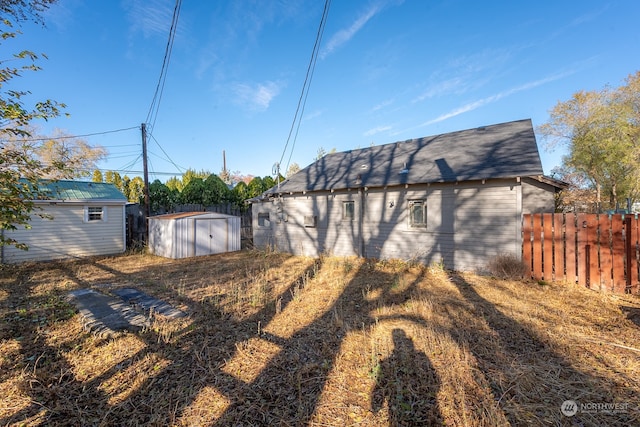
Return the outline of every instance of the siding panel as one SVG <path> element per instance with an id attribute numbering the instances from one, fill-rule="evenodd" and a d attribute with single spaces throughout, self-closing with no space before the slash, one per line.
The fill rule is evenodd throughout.
<path id="1" fill-rule="evenodd" d="M 126 247 L 124 236 L 124 206 L 105 206 L 106 214 L 106 221 L 84 222 L 84 205 L 58 204 L 45 206 L 42 212 L 53 216 L 52 220 L 34 216 L 31 221 L 32 229 L 20 229 L 13 232 L 6 232 L 7 236 L 11 237 L 30 246 L 28 251 L 23 251 L 11 246 L 3 247 L 3 253 L 4 262 L 13 263 L 28 261 L 41 261 L 77 257 L 123 253 Z"/>
<path id="2" fill-rule="evenodd" d="M 280 250 L 297 254 L 316 256 L 324 251 L 338 256 L 359 255 L 383 259 L 394 258 L 419 261 L 427 264 L 443 262 L 447 268 L 462 270 L 483 269 L 492 256 L 507 252 L 519 255 L 521 241 L 520 230 L 521 202 L 523 198 L 519 184 L 515 179 L 470 183 L 440 184 L 367 190 L 362 198 L 358 191 L 327 192 L 294 196 L 284 196 L 280 204 L 270 201 L 253 204 L 254 242 L 260 248 L 272 243 Z M 426 227 L 409 227 L 408 208 L 410 200 L 426 200 Z M 355 201 L 356 219 L 352 221 L 342 221 L 342 201 Z M 270 227 L 257 227 L 257 220 L 259 212 L 269 212 L 272 219 Z M 305 227 L 303 217 L 311 214 L 318 215 L 317 227 Z M 363 223 L 360 228 L 357 220 L 363 208 Z M 282 208 L 283 218 L 278 220 L 277 207 Z M 364 253 L 359 254 L 361 238 L 364 243 Z"/>

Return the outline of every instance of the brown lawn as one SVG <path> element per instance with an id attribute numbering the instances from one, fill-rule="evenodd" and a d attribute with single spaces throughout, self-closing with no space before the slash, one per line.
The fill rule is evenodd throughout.
<path id="1" fill-rule="evenodd" d="M 283 254 L 245 251 L 186 260 L 171 260 L 140 254 L 65 262 L 2 267 L 0 279 L 0 425 L 281 425 L 285 426 L 402 425 L 640 425 L 640 297 L 608 295 L 570 285 L 500 280 L 396 262 L 326 257 L 317 260 Z M 83 331 L 81 318 L 64 299 L 69 290 L 88 287 L 101 290 L 132 286 L 190 312 L 186 319 L 170 320 L 157 317 L 148 330 L 105 338 Z M 578 412 L 570 418 L 561 413 L 561 403 L 576 400 Z"/>

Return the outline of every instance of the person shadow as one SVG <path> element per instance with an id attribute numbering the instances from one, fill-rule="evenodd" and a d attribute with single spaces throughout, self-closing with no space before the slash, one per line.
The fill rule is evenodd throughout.
<path id="1" fill-rule="evenodd" d="M 392 332 L 394 348 L 390 356 L 382 361 L 374 372 L 377 376 L 376 385 L 372 393 L 371 405 L 374 412 L 379 412 L 387 401 L 389 416 L 389 426 L 395 426 L 442 425 L 442 419 L 437 402 L 437 394 L 439 387 L 439 378 L 429 359 L 423 352 L 416 350 L 412 339 L 408 337 L 403 329 L 396 328 Z"/>

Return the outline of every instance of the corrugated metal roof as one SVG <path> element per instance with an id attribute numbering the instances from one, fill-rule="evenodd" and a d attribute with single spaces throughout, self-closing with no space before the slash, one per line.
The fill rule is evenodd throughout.
<path id="1" fill-rule="evenodd" d="M 235 217 L 232 215 L 209 211 L 199 211 L 193 212 L 182 212 L 163 214 L 150 217 L 150 219 L 159 220 L 171 220 L 191 217 L 200 216 L 211 217 L 216 218 L 220 218 Z"/>
<path id="2" fill-rule="evenodd" d="M 207 213 L 202 211 L 200 212 L 184 212 L 165 214 L 154 216 L 150 218 L 164 220 L 164 219 L 168 220 L 177 219 L 195 216 Z"/>
<path id="3" fill-rule="evenodd" d="M 84 201 L 119 201 L 126 203 L 127 199 L 113 184 L 66 180 L 48 181 L 43 180 L 39 184 L 41 190 L 48 193 L 48 199 L 55 200 Z"/>
<path id="4" fill-rule="evenodd" d="M 543 171 L 531 119 L 521 120 L 377 146 L 337 153 L 329 154 L 302 170 L 280 184 L 280 192 L 292 192 L 369 187 L 379 187 L 406 184 L 448 182 L 543 175 Z M 267 191 L 264 195 L 277 193 L 279 189 L 275 187 Z"/>

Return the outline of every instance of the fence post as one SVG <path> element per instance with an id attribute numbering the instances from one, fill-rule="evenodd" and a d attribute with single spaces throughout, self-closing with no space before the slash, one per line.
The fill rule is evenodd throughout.
<path id="1" fill-rule="evenodd" d="M 625 293 L 631 293 L 632 281 L 632 239 L 631 226 L 632 222 L 629 214 L 625 218 L 625 246 L 626 268 L 626 274 Z M 633 259 L 635 259 L 635 245 L 633 245 Z"/>
<path id="2" fill-rule="evenodd" d="M 591 245 L 587 244 L 585 246 L 585 286 L 590 289 L 591 281 L 591 271 L 590 267 L 591 263 Z"/>
<path id="3" fill-rule="evenodd" d="M 531 234 L 532 230 L 531 224 L 532 218 L 532 214 L 523 214 L 523 224 L 522 228 L 523 238 L 523 247 L 522 249 L 523 253 L 522 255 L 523 261 L 528 268 L 529 277 L 533 277 L 532 256 L 532 238 Z"/>

